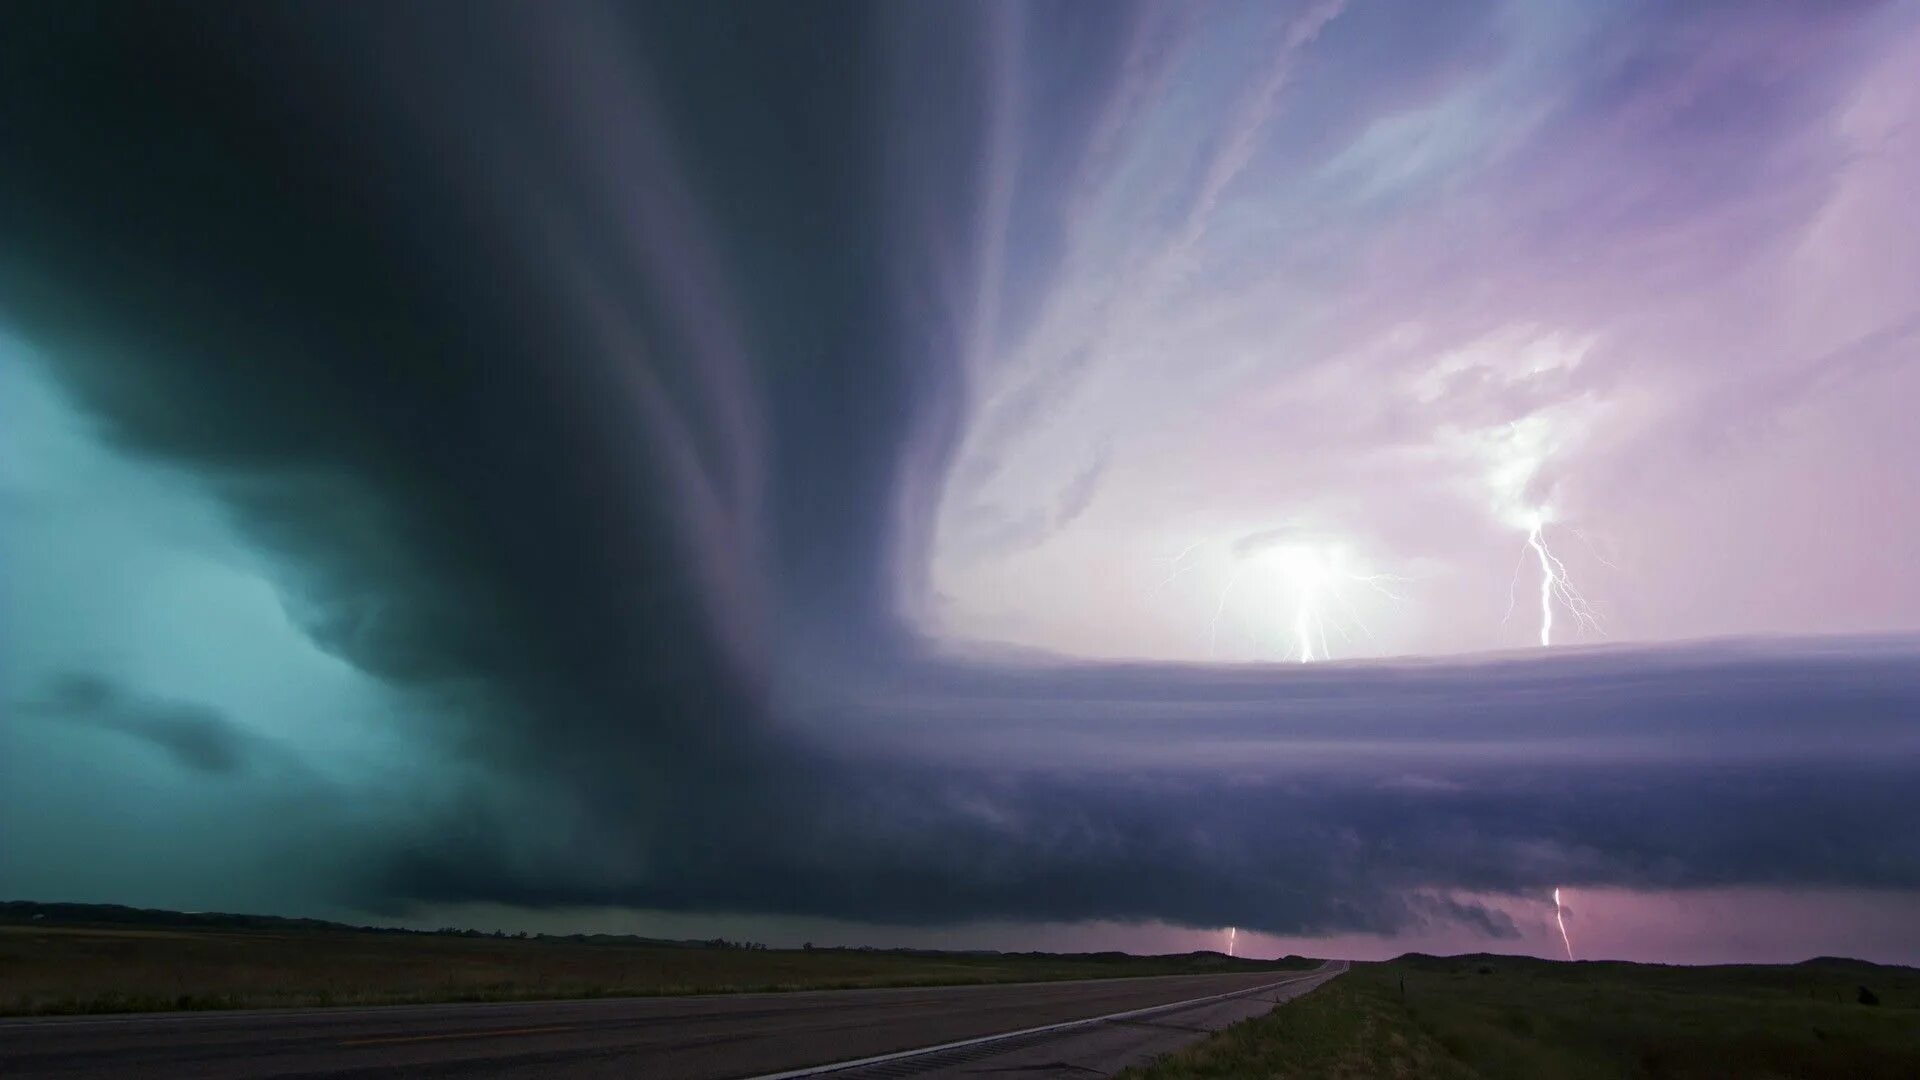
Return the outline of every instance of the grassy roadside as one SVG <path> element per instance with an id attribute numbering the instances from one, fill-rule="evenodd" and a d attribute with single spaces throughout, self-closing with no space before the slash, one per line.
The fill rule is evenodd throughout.
<path id="1" fill-rule="evenodd" d="M 1508 957 L 1408 958 L 1385 964 L 1359 964 L 1321 989 L 1149 1066 L 1123 1074 L 1126 1080 L 1186 1080 L 1204 1077 L 1421 1077 L 1532 1080 L 1536 1078 L 1909 1078 L 1920 1076 L 1920 970 L 1834 961 L 1785 966 L 1683 968 L 1613 963 L 1562 964 Z M 1864 985 L 1880 1003 L 1868 1006 L 1859 1000 Z"/>
<path id="2" fill-rule="evenodd" d="M 1278 1080 L 1379 1077 L 1470 1077 L 1476 1075 L 1450 1058 L 1448 1051 L 1414 1024 L 1373 965 L 1355 964 L 1349 972 L 1259 1018 L 1236 1024 L 1181 1052 L 1121 1074 L 1122 1080 L 1179 1080 L 1266 1077 Z"/>
<path id="3" fill-rule="evenodd" d="M 1245 971 L 1311 966 L 1318 961 L 1266 964 L 1207 953 L 1161 956 L 934 953 L 825 949 L 811 951 L 688 947 L 620 941 L 523 940 L 337 930 L 289 931 L 92 926 L 78 927 L 0 926 L 0 1016 L 200 1009 L 521 1000 L 1010 982 Z"/>

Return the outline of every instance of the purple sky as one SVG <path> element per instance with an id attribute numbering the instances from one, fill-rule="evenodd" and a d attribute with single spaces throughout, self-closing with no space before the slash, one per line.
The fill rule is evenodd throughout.
<path id="1" fill-rule="evenodd" d="M 1522 4 L 1412 12 L 1333 2 L 1296 11 L 1151 8 L 1137 23 L 1125 72 L 1092 107 L 1095 146 L 1068 169 L 1047 153 L 1063 121 L 1049 110 L 1049 56 L 1007 15 L 991 146 L 979 265 L 963 434 L 941 478 L 921 623 L 940 639 L 1022 645 L 1081 656 L 1241 660 L 1296 658 L 1303 606 L 1334 658 L 1455 653 L 1533 644 L 1539 631 L 1538 567 L 1524 540 L 1534 514 L 1598 623 L 1584 628 L 1559 607 L 1557 643 L 1913 629 L 1920 577 L 1899 538 L 1920 526 L 1920 432 L 1910 408 L 1920 397 L 1920 220 L 1908 194 L 1920 181 L 1920 31 L 1911 6 Z M 1020 265 L 1041 212 L 1060 218 L 1059 258 L 1042 272 Z"/>

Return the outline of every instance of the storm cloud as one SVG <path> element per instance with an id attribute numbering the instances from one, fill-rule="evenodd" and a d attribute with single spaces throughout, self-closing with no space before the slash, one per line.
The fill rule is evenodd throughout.
<path id="1" fill-rule="evenodd" d="M 69 675 L 55 682 L 41 699 L 12 703 L 17 715 L 28 718 L 39 717 L 97 728 L 143 740 L 166 752 L 183 767 L 214 774 L 234 773 L 247 767 L 257 751 L 251 734 L 214 710 L 189 703 L 129 698 L 118 687 L 96 676 Z"/>
<path id="2" fill-rule="evenodd" d="M 1792 594 L 1752 631 L 1795 636 L 1663 645 L 1724 627 L 1643 614 L 1643 645 L 1490 656 L 1521 536 L 1454 490 L 1436 462 L 1478 461 L 1475 438 L 1594 400 L 1628 403 L 1563 446 L 1626 446 L 1604 460 L 1543 456 L 1525 490 L 1615 507 L 1637 462 L 1710 432 L 1717 353 L 1670 307 L 1637 324 L 1620 313 L 1664 286 L 1638 277 L 1638 244 L 1686 243 L 1676 223 L 1787 242 L 1840 181 L 1795 170 L 1885 25 L 1920 33 L 1872 5 L 1776 5 L 1753 21 L 1710 7 L 1681 18 L 1689 58 L 1634 44 L 1663 16 L 1640 4 L 1564 27 L 1495 6 L 1321 4 L 1200 18 L 1167 6 L 248 5 L 78 3 L 10 11 L 0 21 L 0 324 L 8 379 L 51 420 L 1 431 L 9 546 L 89 587 L 61 537 L 191 518 L 195 560 L 142 626 L 203 626 L 215 654 L 249 648 L 223 597 L 264 596 L 306 646 L 315 711 L 271 743 L 308 761 L 319 795 L 299 841 L 333 857 L 302 886 L 318 902 L 378 910 L 474 901 L 817 916 L 896 923 L 1118 919 L 1326 934 L 1445 922 L 1506 936 L 1509 917 L 1467 894 L 1536 894 L 1557 885 L 1920 888 L 1910 791 L 1920 778 L 1920 641 Z M 1225 553 L 1187 585 L 1283 539 L 1351 530 L 1365 491 L 1393 503 L 1365 532 L 1435 582 L 1422 622 L 1378 648 L 1439 657 L 1300 666 L 1201 663 L 1215 591 L 1181 598 L 1180 646 L 1134 602 L 1181 567 L 1132 559 L 1141 543 Z M 170 704 L 164 634 L 111 634 L 93 602 L 9 575 L 8 642 L 37 638 L 7 686 L 7 770 L 24 777 L 57 717 L 145 740 L 202 775 L 247 772 L 257 737 L 230 707 Z M 1576 38 L 1611 43 L 1523 118 L 1474 111 L 1501 81 L 1542 77 L 1523 57 Z M 1800 354 L 1764 357 L 1765 418 L 1838 392 L 1795 362 L 1831 348 L 1809 329 Z M 126 486 L 174 501 L 63 511 L 98 475 L 60 464 L 85 449 Z M 1630 345 L 1692 351 L 1643 412 Z M 1862 376 L 1908 377 L 1911 334 L 1860 337 Z M 71 889 L 51 854 L 0 878 L 9 894 Z M 1644 187 L 1608 184 L 1593 163 L 1659 152 Z M 1582 251 L 1595 265 L 1582 302 L 1567 279 L 1526 276 Z M 1910 476 L 1877 476 L 1892 519 L 1918 523 Z M 1251 481 L 1248 462 L 1296 460 L 1318 445 L 1333 465 Z M 278 670 L 255 650 L 204 675 L 210 686 Z M 23 782 L 0 794 L 18 822 L 46 796 Z M 1260 369 L 1246 343 L 1265 334 L 1294 360 Z M 1834 532 L 1842 562 L 1878 541 L 1852 525 Z M 1751 589 L 1789 553 L 1758 538 Z M 1425 142 L 1394 125 L 1449 101 Z M 205 561 L 238 576 L 218 594 L 189 577 Z M 1509 282 L 1528 296 L 1529 327 L 1495 302 Z M 1680 256 L 1663 266 L 1689 283 L 1724 271 Z M 1656 566 L 1646 593 L 1669 598 L 1685 579 Z M 1273 326 L 1257 320 L 1283 294 L 1305 298 Z M 1881 578 L 1895 598 L 1920 596 L 1912 573 Z M 1423 191 L 1465 189 L 1464 203 L 1432 207 Z"/>

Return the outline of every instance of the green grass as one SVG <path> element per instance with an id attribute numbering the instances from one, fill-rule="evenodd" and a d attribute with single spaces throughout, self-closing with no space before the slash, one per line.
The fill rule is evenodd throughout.
<path id="1" fill-rule="evenodd" d="M 682 947 L 617 941 L 522 940 L 352 931 L 0 925 L 0 1014 L 30 1015 L 168 1010 L 514 1000 L 959 984 L 1263 970 L 1280 966 L 1205 954 L 1154 957 L 932 953 L 842 950 L 758 950 Z"/>
<path id="2" fill-rule="evenodd" d="M 1183 1080 L 1204 1077 L 1423 1077 L 1531 1080 L 1538 1078 L 1907 1078 L 1920 1077 L 1920 970 L 1831 961 L 1787 966 L 1672 967 L 1615 963 L 1565 964 L 1509 957 L 1408 958 L 1385 964 L 1365 964 L 1263 1017 L 1238 1024 L 1190 1049 L 1124 1075 L 1130 1080 Z M 1878 1007 L 1857 1002 L 1862 984 L 1880 998 Z"/>

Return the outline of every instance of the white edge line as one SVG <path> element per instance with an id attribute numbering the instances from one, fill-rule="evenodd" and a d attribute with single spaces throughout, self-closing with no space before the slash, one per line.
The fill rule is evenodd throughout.
<path id="1" fill-rule="evenodd" d="M 825 1074 L 1033 1034 L 1101 1023 L 1257 993 L 1324 975 L 1337 974 L 1345 968 L 1333 972 L 1317 971 L 1268 984 L 1225 993 L 1076 1020 L 1062 1022 L 855 1059 L 748 1077 L 744 1080 L 788 1080 Z"/>

